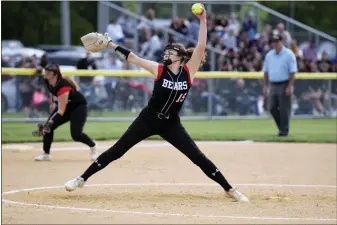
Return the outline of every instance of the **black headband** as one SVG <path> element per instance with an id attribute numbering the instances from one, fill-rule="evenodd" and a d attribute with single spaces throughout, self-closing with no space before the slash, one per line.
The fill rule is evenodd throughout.
<path id="1" fill-rule="evenodd" d="M 59 67 L 57 65 L 53 64 L 49 64 L 44 68 L 46 71 L 59 72 Z"/>
<path id="2" fill-rule="evenodd" d="M 182 56 L 186 56 L 184 55 L 186 54 L 184 49 L 183 49 L 179 46 L 180 47 L 171 44 L 171 43 L 167 45 L 164 49 L 164 51 L 167 50 L 174 50 L 178 52 L 178 55 Z"/>

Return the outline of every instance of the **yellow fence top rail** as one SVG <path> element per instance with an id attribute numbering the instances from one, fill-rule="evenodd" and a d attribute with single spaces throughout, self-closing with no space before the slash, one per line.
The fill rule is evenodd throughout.
<path id="1" fill-rule="evenodd" d="M 72 71 L 62 71 L 63 76 L 104 76 L 127 77 L 148 77 L 153 76 L 149 72 L 145 71 L 125 70 L 114 71 L 112 70 L 76 70 Z M 236 72 L 218 71 L 213 72 L 198 72 L 196 75 L 197 78 L 238 78 L 255 79 L 259 79 L 263 77 L 263 72 Z M 296 79 L 337 79 L 337 73 L 296 73 Z M 18 68 L 2 68 L 2 75 L 32 75 L 36 74 L 36 69 Z"/>

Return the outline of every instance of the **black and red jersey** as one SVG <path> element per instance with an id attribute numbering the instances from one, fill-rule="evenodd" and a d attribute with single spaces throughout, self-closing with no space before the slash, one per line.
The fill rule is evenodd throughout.
<path id="1" fill-rule="evenodd" d="M 58 104 L 57 103 L 57 97 L 58 97 L 65 93 L 69 92 L 68 103 L 66 109 L 66 110 L 74 108 L 79 105 L 83 104 L 87 104 L 87 102 L 84 96 L 78 91 L 74 88 L 72 86 L 68 81 L 62 78 L 59 80 L 58 80 L 55 86 L 56 87 L 53 87 L 49 84 L 47 80 L 45 80 L 45 82 L 47 86 L 48 89 L 52 95 L 54 103 Z"/>
<path id="2" fill-rule="evenodd" d="M 181 66 L 177 74 L 174 74 L 167 66 L 159 65 L 158 70 L 158 74 L 155 80 L 154 87 L 151 99 L 149 101 L 148 105 L 153 109 L 159 113 L 175 115 L 178 115 L 181 108 L 188 94 L 189 90 L 192 86 L 189 70 L 187 65 Z"/>

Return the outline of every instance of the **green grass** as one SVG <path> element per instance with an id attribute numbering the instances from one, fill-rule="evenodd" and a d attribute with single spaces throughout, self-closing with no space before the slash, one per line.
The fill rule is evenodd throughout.
<path id="1" fill-rule="evenodd" d="M 118 112 L 119 111 L 110 112 L 106 112 L 90 111 L 88 115 L 88 116 L 93 117 L 135 117 L 140 113 L 136 113 L 124 111 Z M 25 118 L 25 114 L 22 112 L 9 112 L 11 113 L 6 112 L 4 113 L 2 113 L 2 118 Z M 200 113 L 192 113 L 188 115 L 192 116 L 207 116 L 207 112 L 204 112 Z M 43 117 L 47 117 L 50 115 L 44 114 L 40 116 Z"/>
<path id="2" fill-rule="evenodd" d="M 224 140 L 222 141 L 250 140 L 268 142 L 298 142 L 337 143 L 337 129 L 337 119 L 302 119 L 297 120 L 293 119 L 291 122 L 290 137 L 283 138 L 277 137 L 277 130 L 273 120 L 224 120 L 202 121 L 182 121 L 185 127 L 192 137 L 196 140 Z M 132 122 L 88 122 L 85 127 L 85 132 L 96 140 L 107 140 L 118 139 Z M 41 138 L 32 137 L 31 132 L 37 126 L 33 123 L 2 123 L 2 143 L 31 142 L 40 142 Z M 54 140 L 57 141 L 71 141 L 69 123 L 60 127 L 56 130 Z M 149 139 L 162 139 L 158 136 L 154 136 Z"/>
<path id="3" fill-rule="evenodd" d="M 135 113 L 129 112 L 105 112 L 91 111 L 88 116 L 92 116 L 93 117 L 97 116 L 104 117 L 135 117 L 139 114 Z M 25 118 L 25 114 L 22 112 L 18 112 L 12 113 L 14 112 L 9 113 L 5 112 L 7 113 L 2 113 L 2 118 Z M 47 117 L 50 115 L 45 114 L 43 115 L 40 116 L 42 117 Z"/>

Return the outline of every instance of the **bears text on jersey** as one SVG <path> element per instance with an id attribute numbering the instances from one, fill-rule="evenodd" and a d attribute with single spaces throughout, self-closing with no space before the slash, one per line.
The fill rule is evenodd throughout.
<path id="1" fill-rule="evenodd" d="M 188 86 L 187 81 L 179 82 L 173 82 L 166 79 L 163 79 L 162 87 L 175 90 L 187 90 L 188 88 Z"/>

